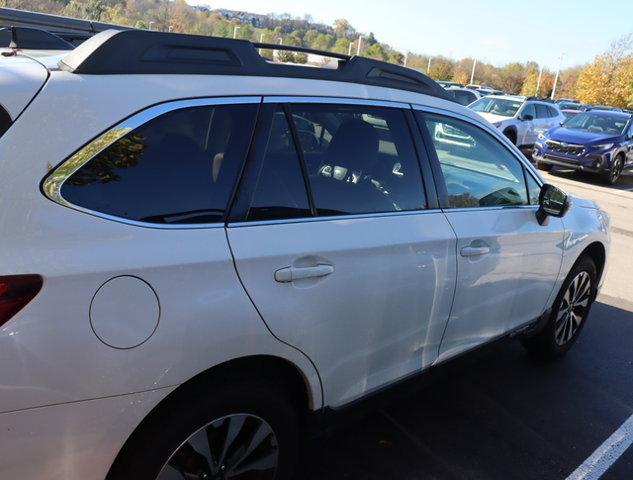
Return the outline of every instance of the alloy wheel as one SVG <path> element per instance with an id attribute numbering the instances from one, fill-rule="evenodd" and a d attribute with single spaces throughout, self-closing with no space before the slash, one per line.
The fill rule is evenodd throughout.
<path id="1" fill-rule="evenodd" d="M 155 480 L 271 480 L 275 478 L 279 457 L 277 440 L 274 432 L 268 423 L 261 418 L 250 414 L 232 414 L 214 420 L 191 435 L 170 457 Z"/>
<path id="2" fill-rule="evenodd" d="M 623 169 L 623 164 L 622 160 L 618 158 L 614 163 L 611 169 L 610 175 L 611 183 L 615 183 L 621 174 Z"/>
<path id="3" fill-rule="evenodd" d="M 590 303 L 592 291 L 591 284 L 591 278 L 586 271 L 581 271 L 570 283 L 562 299 L 557 316 L 555 326 L 555 339 L 557 344 L 562 346 L 569 342 L 575 335 L 587 313 Z"/>

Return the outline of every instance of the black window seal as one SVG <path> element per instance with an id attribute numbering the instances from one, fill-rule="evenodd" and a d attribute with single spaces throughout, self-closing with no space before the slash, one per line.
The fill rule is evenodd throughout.
<path id="1" fill-rule="evenodd" d="M 423 195 L 425 199 L 425 206 L 423 210 L 431 210 L 439 208 L 440 203 L 435 183 L 428 149 L 419 129 L 416 124 L 415 116 L 413 110 L 409 109 L 401 109 L 405 118 L 411 140 L 412 140 L 416 156 L 417 163 L 421 177 L 423 190 Z"/>
<path id="2" fill-rule="evenodd" d="M 419 110 L 414 110 L 414 115 L 423 143 L 429 162 L 439 208 L 444 209 L 450 208 L 446 184 L 437 153 L 431 136 L 426 126 L 426 112 Z"/>
<path id="3" fill-rule="evenodd" d="M 315 205 L 308 172 L 307 167 L 303 153 L 303 149 L 299 138 L 298 133 L 291 110 L 290 104 L 284 102 L 281 106 L 285 115 L 291 134 L 296 153 L 298 158 L 308 199 L 309 206 L 311 214 L 314 217 L 319 216 Z"/>

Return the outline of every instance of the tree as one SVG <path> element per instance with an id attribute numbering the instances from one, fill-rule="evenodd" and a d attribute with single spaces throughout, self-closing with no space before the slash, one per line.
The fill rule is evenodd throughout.
<path id="1" fill-rule="evenodd" d="M 499 87 L 506 92 L 515 93 L 520 92 L 524 83 L 526 76 L 526 68 L 523 64 L 516 62 L 505 65 L 505 66 L 501 68 L 500 73 Z"/>
<path id="2" fill-rule="evenodd" d="M 346 54 L 349 52 L 350 42 L 347 38 L 339 38 L 334 44 L 332 48 L 332 51 L 344 54 Z"/>
<path id="3" fill-rule="evenodd" d="M 100 0 L 70 0 L 70 1 L 63 10 L 63 14 L 69 16 L 77 18 L 95 20 L 99 20 L 106 7 L 105 1 Z"/>
<path id="4" fill-rule="evenodd" d="M 625 107 L 629 105 L 633 91 L 633 53 L 631 49 L 632 36 L 624 37 L 613 43 L 608 51 L 596 57 L 591 64 L 585 66 L 579 74 L 576 86 L 576 94 L 582 102 L 604 104 Z"/>
<path id="5" fill-rule="evenodd" d="M 453 71 L 452 80 L 459 83 L 464 84 L 469 84 L 474 59 L 470 58 L 466 58 L 460 60 L 455 63 L 453 67 Z"/>
<path id="6" fill-rule="evenodd" d="M 356 31 L 355 30 L 346 19 L 335 19 L 333 25 L 333 30 L 336 37 L 343 37 L 350 38 L 356 35 Z"/>
<path id="7" fill-rule="evenodd" d="M 445 57 L 434 57 L 431 63 L 431 67 L 429 71 L 429 76 L 436 80 L 447 80 L 453 78 L 453 62 Z"/>

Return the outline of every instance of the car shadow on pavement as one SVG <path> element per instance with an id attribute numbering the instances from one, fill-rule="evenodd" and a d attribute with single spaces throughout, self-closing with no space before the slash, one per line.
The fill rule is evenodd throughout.
<path id="1" fill-rule="evenodd" d="M 309 442 L 296 478 L 302 480 L 371 479 L 491 479 L 563 479 L 587 458 L 633 411 L 633 307 L 596 302 L 587 325 L 574 348 L 565 358 L 548 362 L 528 357 L 518 342 L 507 340 L 482 349 L 441 369 L 415 393 L 393 399 L 326 437 Z M 603 478 L 633 478 L 633 456 L 627 452 Z"/>

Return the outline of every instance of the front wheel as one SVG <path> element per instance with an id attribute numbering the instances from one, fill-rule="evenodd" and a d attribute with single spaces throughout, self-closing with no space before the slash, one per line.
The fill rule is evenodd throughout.
<path id="1" fill-rule="evenodd" d="M 586 321 L 597 291 L 597 270 L 595 264 L 589 256 L 583 256 L 578 261 L 565 280 L 555 301 L 548 323 L 542 331 L 534 336 L 523 340 L 522 343 L 529 352 L 538 356 L 551 358 L 563 355 L 571 348 L 576 341 Z"/>
<path id="2" fill-rule="evenodd" d="M 191 480 L 198 479 L 213 480 L 290 480 L 298 452 L 300 423 L 298 414 L 292 403 L 282 394 L 266 385 L 254 383 L 221 384 L 205 393 L 201 392 L 189 398 L 182 398 L 165 410 L 132 439 L 132 444 L 127 447 L 127 455 L 108 476 L 108 480 Z"/>
<path id="3" fill-rule="evenodd" d="M 624 161 L 622 157 L 618 156 L 613 162 L 609 171 L 605 173 L 603 179 L 608 185 L 612 185 L 616 184 L 618 180 L 622 173 L 624 166 Z"/>

